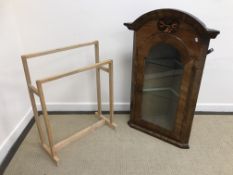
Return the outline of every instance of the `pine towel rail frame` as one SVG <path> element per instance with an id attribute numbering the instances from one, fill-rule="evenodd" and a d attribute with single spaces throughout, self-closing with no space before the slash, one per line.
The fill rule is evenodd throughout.
<path id="1" fill-rule="evenodd" d="M 69 46 L 41 52 L 23 55 L 21 57 L 28 88 L 28 90 L 35 119 L 40 139 L 41 146 L 57 166 L 58 165 L 59 159 L 57 152 L 61 149 L 69 144 L 74 141 L 79 139 L 88 134 L 92 132 L 105 124 L 112 128 L 116 128 L 117 125 L 113 122 L 114 109 L 113 82 L 113 61 L 109 59 L 102 61 L 99 60 L 99 42 L 97 41 L 90 42 Z M 79 131 L 67 138 L 55 144 L 53 140 L 53 134 L 48 115 L 44 93 L 42 85 L 45 83 L 86 71 L 90 70 L 95 68 L 96 72 L 96 78 L 97 96 L 98 112 L 95 112 L 95 114 L 100 120 L 94 124 L 86 128 Z M 28 63 L 28 59 L 56 53 L 66 51 L 83 47 L 92 46 L 90 45 L 94 45 L 95 57 L 95 64 L 93 64 L 77 69 L 38 80 L 36 80 L 36 87 L 32 85 L 30 73 Z M 104 71 L 104 72 L 108 73 L 109 77 L 109 108 L 110 114 L 109 118 L 105 117 L 102 113 L 101 102 L 101 97 L 100 74 L 100 70 Z M 37 95 L 39 97 L 42 109 L 42 112 L 49 144 L 48 146 L 45 142 L 45 136 L 40 123 L 36 104 L 34 95 Z"/>

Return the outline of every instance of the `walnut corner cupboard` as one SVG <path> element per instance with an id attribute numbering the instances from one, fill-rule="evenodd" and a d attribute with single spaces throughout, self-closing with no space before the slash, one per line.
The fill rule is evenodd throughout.
<path id="1" fill-rule="evenodd" d="M 134 31 L 132 72 L 131 95 L 131 114 L 129 124 L 132 127 L 168 142 L 181 148 L 189 148 L 189 140 L 196 103 L 197 99 L 202 75 L 206 57 L 213 49 L 208 49 L 210 39 L 214 39 L 220 32 L 216 30 L 209 29 L 199 20 L 188 13 L 173 9 L 159 9 L 147 13 L 139 17 L 132 23 L 124 23 L 127 28 Z"/>

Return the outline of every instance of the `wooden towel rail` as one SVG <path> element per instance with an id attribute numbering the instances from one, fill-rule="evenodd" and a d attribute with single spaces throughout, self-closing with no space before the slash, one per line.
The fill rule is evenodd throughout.
<path id="1" fill-rule="evenodd" d="M 58 166 L 59 158 L 56 152 L 66 146 L 72 142 L 79 139 L 88 134 L 92 132 L 105 124 L 112 128 L 116 128 L 117 125 L 113 122 L 114 109 L 113 102 L 113 61 L 109 59 L 103 61 L 99 61 L 99 42 L 97 41 L 90 42 L 69 46 L 41 52 L 23 55 L 21 56 L 28 88 L 29 94 L 34 115 L 40 139 L 41 145 L 45 151 L 55 163 Z M 92 125 L 55 144 L 53 140 L 53 134 L 48 115 L 47 108 L 44 95 L 43 86 L 41 86 L 45 83 L 59 79 L 86 71 L 90 70 L 92 69 L 96 69 L 97 98 L 98 110 L 95 114 L 99 119 L 99 121 Z M 36 81 L 36 87 L 32 85 L 30 73 L 28 64 L 27 60 L 33 58 L 65 51 L 82 47 L 92 46 L 90 45 L 94 45 L 95 57 L 95 64 L 93 64 L 77 69 L 67 72 L 55 75 L 42 79 Z M 101 97 L 100 74 L 100 70 L 101 70 L 109 74 L 109 108 L 110 114 L 109 118 L 105 117 L 102 113 L 101 102 Z M 46 129 L 48 140 L 49 146 L 45 142 L 45 136 L 42 130 L 41 124 L 38 117 L 38 112 L 36 104 L 34 95 L 37 95 L 39 97 L 42 109 L 43 117 Z"/>

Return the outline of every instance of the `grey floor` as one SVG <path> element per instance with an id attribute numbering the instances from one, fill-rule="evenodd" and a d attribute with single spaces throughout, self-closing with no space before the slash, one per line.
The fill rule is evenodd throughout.
<path id="1" fill-rule="evenodd" d="M 222 116 L 206 115 L 195 116 L 190 142 L 190 149 L 186 150 L 178 148 L 153 137 L 131 128 L 127 126 L 128 115 L 116 115 L 115 120 L 119 127 L 115 131 L 105 126 L 96 130 L 95 132 L 66 147 L 59 152 L 60 160 L 59 166 L 57 168 L 40 147 L 37 131 L 35 125 L 33 127 L 22 144 L 6 170 L 4 175 L 98 175 L 189 175 L 233 175 L 233 116 Z M 82 128 L 96 121 L 96 117 L 89 115 L 67 115 L 55 116 L 50 116 L 55 136 L 56 142 Z"/>

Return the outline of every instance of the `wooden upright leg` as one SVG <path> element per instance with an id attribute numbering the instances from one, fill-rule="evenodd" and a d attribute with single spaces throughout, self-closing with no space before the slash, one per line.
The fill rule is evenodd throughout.
<path id="1" fill-rule="evenodd" d="M 42 109 L 43 115 L 44 120 L 47 133 L 48 136 L 49 146 L 51 157 L 56 163 L 58 163 L 57 160 L 57 155 L 54 148 L 53 138 L 51 126 L 49 121 L 48 116 L 47 109 L 44 96 L 42 88 L 42 84 L 38 81 L 36 81 L 37 86 L 40 100 Z"/>
<path id="2" fill-rule="evenodd" d="M 29 94 L 32 107 L 34 115 L 35 120 L 37 127 L 40 139 L 42 146 L 44 143 L 44 136 L 41 125 L 40 126 L 40 122 L 38 116 L 38 111 L 37 109 L 34 95 L 32 91 L 29 87 L 31 84 L 31 79 L 29 71 L 29 68 L 25 57 L 24 59 L 22 56 L 22 61 L 25 75 L 27 83 L 28 89 Z"/>
<path id="3" fill-rule="evenodd" d="M 110 119 L 110 124 L 114 123 L 113 122 L 114 108 L 113 103 L 114 99 L 113 88 L 113 67 L 112 60 L 109 64 L 109 100 L 110 112 L 110 116 L 109 121 Z"/>
<path id="4" fill-rule="evenodd" d="M 102 114 L 101 98 L 101 90 L 100 75 L 100 68 L 98 67 L 96 67 L 96 81 L 97 93 L 97 97 L 98 111 L 98 115 L 99 119 Z M 98 41 L 95 45 L 95 62 L 98 63 L 99 63 L 99 46 Z"/>
<path id="5" fill-rule="evenodd" d="M 41 143 L 42 146 L 45 142 L 43 131 L 42 129 L 38 115 L 38 111 L 36 105 L 34 94 L 30 91 L 32 90 L 29 90 L 29 93 L 32 106 L 34 116 L 37 127 L 38 130 Z"/>

